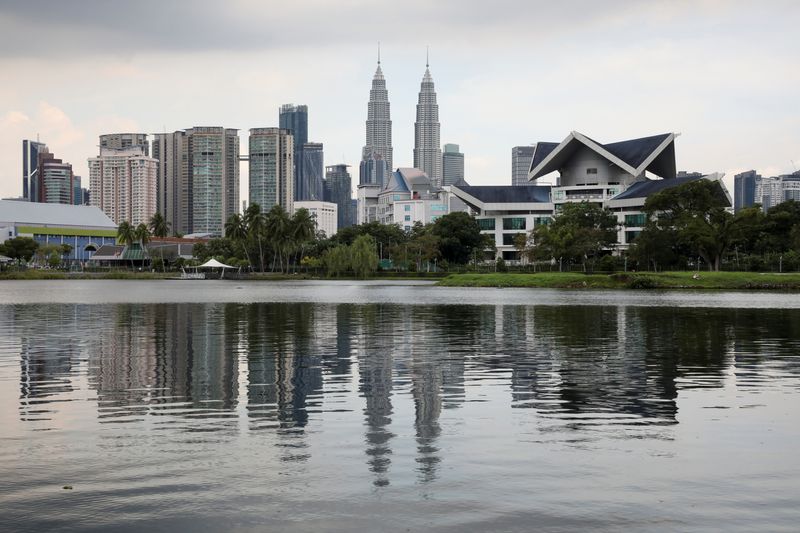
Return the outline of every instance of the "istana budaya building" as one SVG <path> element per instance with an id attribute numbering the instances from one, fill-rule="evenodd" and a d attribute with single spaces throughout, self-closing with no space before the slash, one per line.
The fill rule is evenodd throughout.
<path id="1" fill-rule="evenodd" d="M 560 143 L 541 142 L 536 145 L 528 175 L 531 186 L 485 186 L 481 187 L 451 186 L 451 193 L 465 202 L 476 217 L 484 233 L 494 234 L 498 257 L 513 261 L 519 260 L 514 240 L 518 234 L 527 234 L 539 224 L 548 224 L 566 202 L 595 202 L 614 212 L 619 223 L 617 243 L 612 252 L 619 253 L 626 250 L 642 230 L 646 220 L 643 209 L 647 197 L 659 191 L 699 179 L 718 181 L 730 203 L 730 197 L 721 179 L 723 174 L 677 174 L 674 142 L 677 134 L 669 133 L 606 144 L 602 144 L 574 130 Z M 554 185 L 539 185 L 536 181 L 555 174 Z"/>

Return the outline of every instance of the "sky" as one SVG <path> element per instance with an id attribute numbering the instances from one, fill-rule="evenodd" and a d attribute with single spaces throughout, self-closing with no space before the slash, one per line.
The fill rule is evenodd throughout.
<path id="1" fill-rule="evenodd" d="M 725 173 L 729 187 L 735 173 L 754 168 L 764 175 L 788 173 L 800 168 L 800 1 L 677 0 L 658 2 L 618 0 L 511 1 L 437 0 L 371 1 L 149 0 L 126 2 L 115 0 L 0 0 L 0 197 L 21 196 L 21 139 L 38 137 L 59 157 L 73 164 L 75 173 L 88 178 L 87 158 L 97 155 L 99 134 L 119 132 L 155 133 L 201 126 L 240 128 L 242 153 L 246 153 L 248 128 L 278 126 L 278 106 L 289 102 L 309 106 L 309 141 L 325 143 L 325 165 L 344 162 L 353 166 L 354 184 L 365 135 L 366 112 L 378 41 L 391 104 L 395 166 L 412 166 L 415 107 L 425 66 L 426 45 L 430 47 L 430 66 L 438 95 L 442 143 L 457 143 L 465 155 L 465 178 L 473 185 L 510 184 L 511 147 L 541 141 L 561 142 L 574 129 L 604 143 L 668 132 L 681 133 L 675 144 L 679 170 Z M 247 172 L 242 165 L 242 196 L 247 197 Z"/>

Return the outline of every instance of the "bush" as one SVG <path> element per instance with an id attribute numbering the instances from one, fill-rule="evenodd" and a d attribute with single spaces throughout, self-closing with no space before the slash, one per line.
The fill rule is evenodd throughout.
<path id="1" fill-rule="evenodd" d="M 508 268 L 505 261 L 502 257 L 498 257 L 496 261 L 496 271 L 499 272 L 507 272 Z"/>
<path id="2" fill-rule="evenodd" d="M 653 289 L 658 287 L 658 284 L 656 280 L 650 277 L 646 276 L 637 276 L 632 278 L 627 282 L 626 287 L 630 289 Z"/>

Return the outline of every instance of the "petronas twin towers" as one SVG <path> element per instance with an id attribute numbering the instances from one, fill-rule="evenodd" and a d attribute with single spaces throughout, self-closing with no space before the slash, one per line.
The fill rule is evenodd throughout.
<path id="1" fill-rule="evenodd" d="M 438 115 L 438 107 L 433 79 L 426 60 L 426 70 L 422 80 L 417 107 L 415 127 L 415 143 L 413 153 L 413 161 L 414 167 L 424 171 L 435 186 L 441 187 L 443 178 L 440 138 L 440 125 Z M 368 107 L 368 115 L 366 123 L 366 143 L 362 152 L 362 160 L 366 161 L 377 156 L 386 161 L 388 172 L 393 170 L 392 127 L 390 115 L 390 105 L 384 76 L 381 68 L 379 55 L 377 68 L 373 78 Z"/>

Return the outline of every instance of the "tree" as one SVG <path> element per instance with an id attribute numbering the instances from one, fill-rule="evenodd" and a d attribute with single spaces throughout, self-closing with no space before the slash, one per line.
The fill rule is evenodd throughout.
<path id="1" fill-rule="evenodd" d="M 229 217 L 225 225 L 225 236 L 235 242 L 240 244 L 247 259 L 248 265 L 251 265 L 249 254 L 247 248 L 248 229 L 243 216 L 237 213 L 235 213 Z"/>
<path id="2" fill-rule="evenodd" d="M 248 239 L 256 243 L 258 248 L 259 258 L 259 263 L 260 271 L 264 272 L 264 253 L 263 242 L 265 235 L 265 218 L 263 213 L 259 204 L 254 203 L 249 205 L 244 215 L 244 221 L 248 234 Z"/>
<path id="3" fill-rule="evenodd" d="M 135 234 L 135 230 L 128 221 L 124 221 L 119 224 L 117 234 L 117 241 L 122 244 L 130 246 L 134 243 L 136 239 Z"/>
<path id="4" fill-rule="evenodd" d="M 73 246 L 67 243 L 64 243 L 60 245 L 60 256 L 61 254 L 63 260 L 66 262 L 69 256 L 72 252 L 73 250 Z"/>
<path id="5" fill-rule="evenodd" d="M 581 263 L 585 273 L 588 261 L 591 265 L 598 256 L 616 242 L 617 220 L 613 213 L 595 203 L 587 202 L 569 202 L 562 205 L 561 210 L 549 225 L 538 225 L 533 231 L 535 247 L 534 252 L 539 259 L 558 259 L 560 271 L 564 260 Z"/>
<path id="6" fill-rule="evenodd" d="M 161 213 L 157 212 L 150 218 L 149 226 L 152 236 L 162 239 L 168 236 L 170 224 L 166 221 Z M 160 264 L 162 271 L 165 271 L 165 265 L 163 249 L 163 243 L 159 247 L 161 259 Z"/>
<path id="7" fill-rule="evenodd" d="M 19 264 L 23 262 L 30 262 L 39 247 L 39 243 L 29 237 L 16 237 L 6 240 L 3 244 L 1 253 L 14 260 Z"/>
<path id="8" fill-rule="evenodd" d="M 361 235 L 355 239 L 349 250 L 350 262 L 351 269 L 357 277 L 365 278 L 377 269 L 378 263 L 377 249 L 375 241 L 370 235 Z"/>
<path id="9" fill-rule="evenodd" d="M 474 250 L 479 249 L 482 243 L 480 228 L 475 218 L 464 212 L 455 212 L 443 216 L 435 221 L 431 230 L 432 234 L 439 238 L 439 250 L 442 257 L 450 263 L 465 264 L 469 261 Z"/>
<path id="10" fill-rule="evenodd" d="M 322 256 L 322 262 L 326 269 L 328 276 L 337 276 L 341 273 L 346 273 L 350 266 L 350 260 L 349 255 L 350 253 L 349 246 L 340 244 L 326 250 L 325 251 Z"/>
<path id="11" fill-rule="evenodd" d="M 298 253 L 295 263 L 296 265 L 304 255 L 306 245 L 315 239 L 317 226 L 315 218 L 311 215 L 307 209 L 303 208 L 297 210 L 291 218 L 290 222 L 291 232 L 291 240 L 297 249 Z"/>
<path id="12" fill-rule="evenodd" d="M 275 264 L 275 259 L 278 260 L 280 271 L 283 272 L 284 263 L 284 259 L 293 242 L 290 225 L 291 219 L 285 210 L 282 205 L 277 204 L 272 207 L 265 217 L 265 229 L 268 236 L 268 241 L 273 250 L 273 271 Z"/>
<path id="13" fill-rule="evenodd" d="M 663 190 L 650 196 L 646 201 L 644 210 L 655 224 L 654 230 L 673 228 L 677 233 L 679 242 L 684 243 L 703 258 L 712 270 L 718 271 L 723 257 L 737 237 L 737 229 L 741 219 L 726 211 L 727 199 L 719 183 L 701 179 Z"/>

